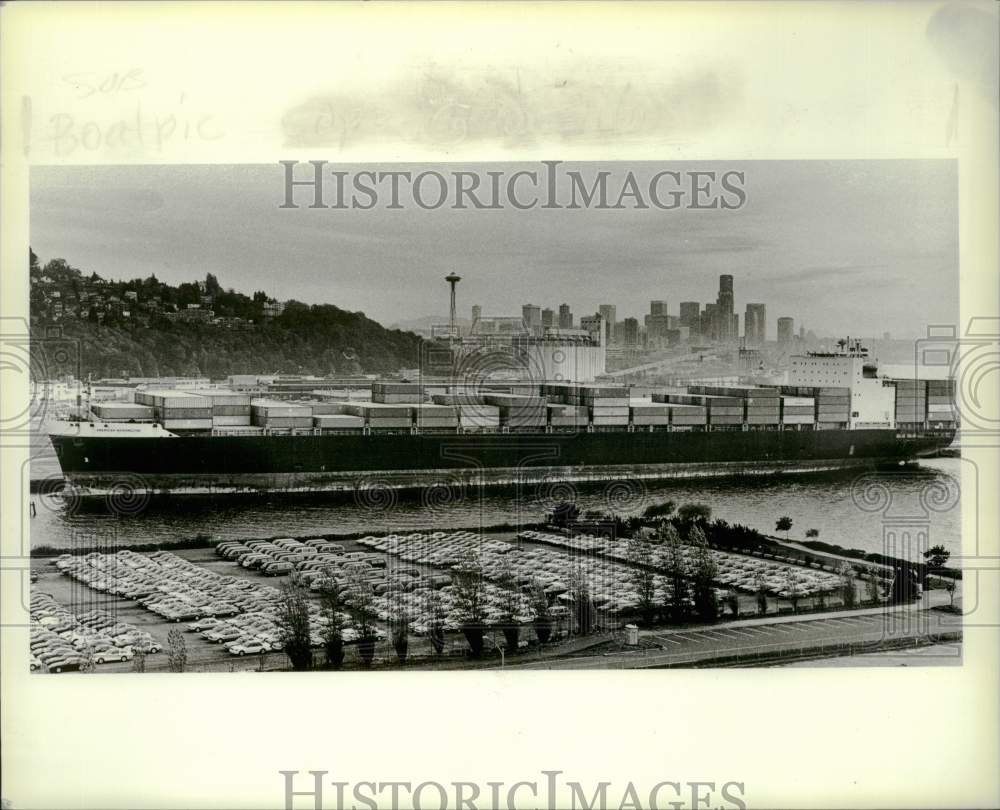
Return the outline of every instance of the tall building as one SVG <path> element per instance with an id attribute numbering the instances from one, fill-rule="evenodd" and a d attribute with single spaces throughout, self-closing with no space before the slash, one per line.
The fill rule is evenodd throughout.
<path id="1" fill-rule="evenodd" d="M 717 317 L 716 340 L 727 341 L 734 339 L 739 331 L 734 329 L 733 315 L 734 309 L 733 275 L 724 274 L 719 276 L 719 291 L 717 297 Z"/>
<path id="2" fill-rule="evenodd" d="M 668 345 L 668 333 L 675 328 L 675 319 L 664 313 L 662 314 L 650 314 L 645 317 L 646 335 L 646 342 L 648 347 L 653 348 L 659 348 Z"/>
<path id="3" fill-rule="evenodd" d="M 717 314 L 718 305 L 715 303 L 706 303 L 703 311 L 700 317 L 700 334 L 703 339 L 712 340 L 718 339 Z"/>
<path id="4" fill-rule="evenodd" d="M 679 323 L 681 327 L 687 327 L 689 331 L 689 339 L 695 339 L 700 332 L 701 321 L 700 310 L 700 302 L 687 301 L 680 303 L 680 308 Z"/>
<path id="5" fill-rule="evenodd" d="M 472 318 L 473 324 L 481 318 L 482 309 L 481 305 L 472 305 Z"/>
<path id="6" fill-rule="evenodd" d="M 542 310 L 541 317 L 542 325 L 543 329 L 550 328 L 555 326 L 555 312 L 550 308 L 545 308 Z"/>
<path id="7" fill-rule="evenodd" d="M 604 326 L 604 317 L 599 313 L 589 316 L 584 316 L 580 318 L 580 329 L 597 335 L 601 344 L 606 345 L 605 331 Z"/>
<path id="8" fill-rule="evenodd" d="M 558 324 L 560 329 L 572 329 L 574 325 L 573 316 L 568 304 L 562 303 L 559 307 L 559 315 Z"/>
<path id="9" fill-rule="evenodd" d="M 627 346 L 637 346 L 639 343 L 639 322 L 635 317 L 625 318 L 621 323 L 620 332 L 620 342 Z"/>
<path id="10" fill-rule="evenodd" d="M 609 344 L 614 334 L 615 325 L 617 321 L 616 316 L 616 306 L 612 304 L 599 304 L 599 311 L 605 322 L 605 343 Z"/>
<path id="11" fill-rule="evenodd" d="M 794 319 L 790 317 L 780 317 L 777 321 L 777 340 L 779 344 L 786 345 L 792 343 L 794 338 Z"/>
<path id="12" fill-rule="evenodd" d="M 650 315 L 655 316 L 661 315 L 663 316 L 667 315 L 668 306 L 666 300 L 652 300 L 650 303 Z"/>
<path id="13" fill-rule="evenodd" d="M 531 304 L 526 304 L 522 306 L 522 318 L 527 329 L 531 334 L 540 335 L 542 331 L 542 322 L 541 307 Z"/>
<path id="14" fill-rule="evenodd" d="M 760 346 L 766 341 L 766 306 L 762 303 L 747 303 L 746 308 L 744 322 L 744 333 L 747 346 Z"/>

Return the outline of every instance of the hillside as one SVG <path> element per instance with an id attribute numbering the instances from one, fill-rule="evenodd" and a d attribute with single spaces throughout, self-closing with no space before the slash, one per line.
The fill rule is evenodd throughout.
<path id="1" fill-rule="evenodd" d="M 41 266 L 33 252 L 30 258 L 30 298 L 33 335 L 57 326 L 65 337 L 79 341 L 80 367 L 48 368 L 49 376 L 61 373 L 93 374 L 95 378 L 129 376 L 207 376 L 216 378 L 235 373 L 291 373 L 318 374 L 389 373 L 418 366 L 421 338 L 409 332 L 387 329 L 359 312 L 348 312 L 330 304 L 310 305 L 295 301 L 278 302 L 260 290 L 249 296 L 222 287 L 211 273 L 203 281 L 172 286 L 151 278 L 126 281 L 109 281 L 94 273 L 87 276 L 60 258 Z"/>

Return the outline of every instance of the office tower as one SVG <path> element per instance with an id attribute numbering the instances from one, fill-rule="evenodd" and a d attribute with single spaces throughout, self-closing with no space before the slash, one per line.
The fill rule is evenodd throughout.
<path id="1" fill-rule="evenodd" d="M 560 329 L 572 329 L 574 323 L 572 314 L 568 304 L 563 303 L 559 307 L 559 318 L 558 323 Z"/>
<path id="2" fill-rule="evenodd" d="M 744 321 L 744 333 L 747 346 L 760 346 L 766 341 L 766 306 L 762 303 L 747 303 Z"/>
<path id="3" fill-rule="evenodd" d="M 687 301 L 680 304 L 680 311 L 679 322 L 680 326 L 688 328 L 688 339 L 696 339 L 700 331 L 701 322 L 700 309 L 700 302 Z"/>
<path id="4" fill-rule="evenodd" d="M 599 312 L 604 319 L 605 323 L 605 340 L 606 344 L 610 343 L 614 335 L 615 326 L 617 322 L 616 315 L 616 306 L 612 304 L 601 304 L 599 307 Z"/>
<path id="5" fill-rule="evenodd" d="M 542 315 L 540 307 L 532 304 L 526 304 L 522 306 L 522 318 L 525 327 L 531 335 L 540 335 L 542 332 Z"/>
<path id="6" fill-rule="evenodd" d="M 545 308 L 542 310 L 541 317 L 543 330 L 555 326 L 555 312 L 550 308 Z"/>
<path id="7" fill-rule="evenodd" d="M 472 305 L 472 320 L 474 325 L 481 317 L 481 313 L 482 309 L 481 305 Z"/>
<path id="8" fill-rule="evenodd" d="M 621 341 L 624 345 L 631 346 L 637 346 L 639 343 L 639 323 L 637 319 L 633 317 L 624 319 L 621 323 Z"/>
<path id="9" fill-rule="evenodd" d="M 777 342 L 784 345 L 789 344 L 794 340 L 794 320 L 790 317 L 780 317 L 777 321 Z"/>
<path id="10" fill-rule="evenodd" d="M 717 323 L 716 321 L 717 303 L 706 303 L 700 317 L 700 333 L 702 338 L 708 340 L 714 340 L 718 339 Z"/>
<path id="11" fill-rule="evenodd" d="M 650 303 L 650 315 L 655 316 L 661 315 L 663 316 L 667 315 L 667 300 L 652 300 Z"/>
<path id="12" fill-rule="evenodd" d="M 734 309 L 733 275 L 724 274 L 719 276 L 719 290 L 716 304 L 717 308 L 716 325 L 714 332 L 715 340 L 728 341 L 735 338 L 738 332 L 733 332 L 733 325 L 732 316 Z"/>

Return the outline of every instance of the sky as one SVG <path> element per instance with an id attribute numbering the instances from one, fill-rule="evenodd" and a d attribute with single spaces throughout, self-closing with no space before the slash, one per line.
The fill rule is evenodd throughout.
<path id="1" fill-rule="evenodd" d="M 385 325 L 448 312 L 448 288 L 443 276 L 454 271 L 463 277 L 458 287 L 458 315 L 468 317 L 473 304 L 481 304 L 484 315 L 518 315 L 524 302 L 555 309 L 566 301 L 577 317 L 595 312 L 600 303 L 615 303 L 618 318 L 648 314 L 650 300 L 667 299 L 669 312 L 676 315 L 680 301 L 715 301 L 719 274 L 734 275 L 735 311 L 742 316 L 747 301 L 767 304 L 768 338 L 774 339 L 778 316 L 789 316 L 821 335 L 880 335 L 886 331 L 903 338 L 923 336 L 928 324 L 957 323 L 959 295 L 957 171 L 954 161 L 769 161 L 564 164 L 560 170 L 610 171 L 609 188 L 617 188 L 628 171 L 643 179 L 659 171 L 743 171 L 747 204 L 736 210 L 518 210 L 388 209 L 382 204 L 370 210 L 282 210 L 285 171 L 281 165 L 36 167 L 31 174 L 31 245 L 42 262 L 61 257 L 83 271 L 118 280 L 154 275 L 170 284 L 200 279 L 211 271 L 224 287 L 250 294 L 259 288 L 282 300 L 327 303 L 366 314 Z M 541 170 L 541 164 L 343 165 L 337 170 L 491 171 Z"/>

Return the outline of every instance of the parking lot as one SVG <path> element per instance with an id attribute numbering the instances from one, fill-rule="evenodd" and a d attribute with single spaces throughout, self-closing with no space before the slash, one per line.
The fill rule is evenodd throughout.
<path id="1" fill-rule="evenodd" d="M 94 553 L 33 560 L 33 645 L 50 660 L 83 655 L 85 650 L 99 649 L 96 671 L 128 671 L 134 667 L 132 645 L 153 648 L 145 660 L 146 671 L 167 670 L 170 630 L 183 630 L 187 671 L 278 669 L 289 667 L 276 617 L 281 583 L 296 581 L 308 595 L 313 648 L 319 651 L 326 619 L 319 607 L 319 592 L 332 582 L 340 587 L 348 602 L 340 616 L 350 664 L 358 661 L 353 645 L 359 633 L 347 608 L 357 606 L 353 594 L 359 587 L 369 592 L 378 640 L 376 661 L 393 664 L 392 627 L 403 618 L 407 620 L 411 658 L 433 658 L 432 627 L 435 620 L 446 629 L 444 657 L 464 656 L 467 650 L 452 568 L 474 557 L 483 575 L 484 622 L 491 627 L 502 623 L 513 602 L 503 587 L 544 589 L 556 620 L 553 638 L 569 633 L 574 582 L 584 582 L 599 613 L 598 628 L 614 633 L 631 617 L 637 601 L 633 568 L 627 561 L 560 546 L 537 536 L 486 536 L 459 531 L 368 536 L 350 542 L 323 538 L 228 541 L 216 547 L 179 551 Z M 641 655 L 644 667 L 662 664 L 737 651 L 779 649 L 853 639 L 868 641 L 913 632 L 914 615 L 875 610 L 820 615 L 807 619 L 775 614 L 686 630 L 645 629 L 641 648 L 617 652 L 626 663 Z M 528 628 L 535 616 L 531 602 L 524 593 L 514 608 L 515 621 Z M 565 659 L 570 666 L 614 666 L 605 654 Z M 501 633 L 490 638 L 486 649 L 505 643 Z M 743 560 L 732 559 L 731 571 L 744 572 Z M 64 663 L 50 669 L 64 671 L 75 668 Z M 771 565 L 749 559 L 749 568 Z M 36 669 L 45 672 L 49 665 L 39 659 Z M 520 646 L 534 634 L 525 628 Z M 774 606 L 781 608 L 781 596 L 775 595 Z"/>

